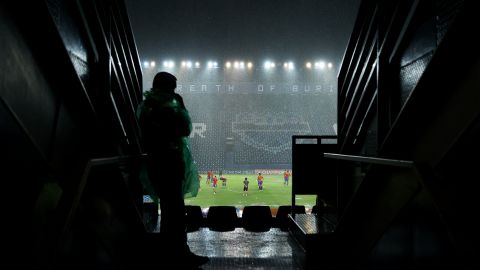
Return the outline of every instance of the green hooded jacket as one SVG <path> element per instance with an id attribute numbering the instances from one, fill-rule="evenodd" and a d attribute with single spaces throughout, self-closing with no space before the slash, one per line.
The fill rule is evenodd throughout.
<path id="1" fill-rule="evenodd" d="M 145 92 L 145 99 L 140 104 L 137 110 L 137 115 L 139 122 L 142 139 L 147 154 L 158 152 L 161 153 L 166 148 L 173 149 L 177 149 L 182 152 L 183 161 L 185 166 L 185 173 L 183 181 L 183 190 L 184 198 L 196 197 L 199 189 L 198 170 L 195 162 L 193 158 L 189 144 L 189 136 L 192 130 L 192 125 L 190 115 L 184 104 L 181 96 L 174 93 L 167 93 L 154 89 Z M 154 200 L 158 199 L 151 186 L 144 169 L 141 176 L 144 186 Z"/>

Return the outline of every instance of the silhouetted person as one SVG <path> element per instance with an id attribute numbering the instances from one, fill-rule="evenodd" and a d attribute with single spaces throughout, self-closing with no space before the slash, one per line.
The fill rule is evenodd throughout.
<path id="1" fill-rule="evenodd" d="M 196 196 L 199 185 L 197 172 L 191 179 L 185 175 L 190 167 L 191 157 L 188 147 L 188 137 L 192 129 L 191 119 L 181 96 L 174 92 L 177 85 L 175 76 L 166 72 L 158 72 L 154 78 L 152 88 L 145 93 L 145 99 L 139 107 L 139 122 L 144 149 L 148 155 L 146 166 L 151 184 L 160 201 L 161 218 L 160 225 L 160 232 L 162 249 L 159 255 L 165 258 L 174 260 L 173 262 L 179 269 L 197 267 L 209 261 L 208 257 L 200 256 L 193 254 L 188 247 L 187 240 L 184 195 L 188 194 Z"/>

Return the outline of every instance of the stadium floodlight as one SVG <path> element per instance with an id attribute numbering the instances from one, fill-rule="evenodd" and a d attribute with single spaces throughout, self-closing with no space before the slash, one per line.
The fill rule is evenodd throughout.
<path id="1" fill-rule="evenodd" d="M 320 62 L 315 62 L 315 68 L 318 69 L 324 69 L 326 65 L 324 61 L 318 61 Z"/>
<path id="2" fill-rule="evenodd" d="M 288 62 L 284 62 L 284 65 L 283 65 L 285 69 L 289 70 L 293 70 L 294 68 L 294 63 L 290 61 Z"/>
<path id="3" fill-rule="evenodd" d="M 163 62 L 163 66 L 167 68 L 173 68 L 175 65 L 174 61 L 168 60 L 167 60 Z"/>
<path id="4" fill-rule="evenodd" d="M 218 64 L 217 61 L 208 61 L 208 68 L 218 68 Z"/>
<path id="5" fill-rule="evenodd" d="M 218 68 L 218 63 L 215 61 L 208 61 L 207 66 L 209 69 Z"/>
<path id="6" fill-rule="evenodd" d="M 290 60 L 287 64 L 287 69 L 289 70 L 293 70 L 294 68 L 294 63 L 291 61 Z"/>
<path id="7" fill-rule="evenodd" d="M 275 68 L 275 63 L 271 61 L 266 61 L 264 64 L 264 68 L 267 69 Z"/>
<path id="8" fill-rule="evenodd" d="M 207 66 L 209 68 L 218 68 L 218 64 L 217 61 L 208 61 Z"/>
<path id="9" fill-rule="evenodd" d="M 233 68 L 236 69 L 253 69 L 253 62 L 249 61 L 247 62 L 239 60 L 234 61 L 226 61 L 223 66 L 227 69 Z M 322 70 L 327 69 L 333 69 L 333 65 L 332 62 L 318 61 L 313 62 L 307 61 L 309 62 L 305 62 L 305 69 L 318 69 Z M 193 68 L 201 68 L 202 66 L 201 62 L 197 61 L 183 60 L 185 61 L 181 61 L 181 67 L 190 69 Z M 276 68 L 276 63 L 271 60 L 266 60 L 263 64 L 264 69 L 268 70 Z M 295 70 L 295 65 L 293 61 L 286 61 L 282 63 L 284 70 Z M 218 68 L 218 62 L 209 60 L 204 64 L 206 68 L 211 69 Z M 168 68 L 175 68 L 175 62 L 171 60 L 164 60 L 163 63 L 163 67 Z M 143 68 L 154 68 L 156 65 L 155 61 L 143 61 Z"/>

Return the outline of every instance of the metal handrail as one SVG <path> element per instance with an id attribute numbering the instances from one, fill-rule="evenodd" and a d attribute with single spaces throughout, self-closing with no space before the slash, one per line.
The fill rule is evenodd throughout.
<path id="1" fill-rule="evenodd" d="M 386 165 L 402 167 L 406 167 L 410 168 L 415 166 L 415 163 L 413 161 L 405 160 L 399 160 L 382 158 L 372 157 L 360 156 L 348 155 L 332 153 L 324 153 L 325 158 L 341 160 L 350 161 L 362 162 L 366 163 L 375 164 Z"/>

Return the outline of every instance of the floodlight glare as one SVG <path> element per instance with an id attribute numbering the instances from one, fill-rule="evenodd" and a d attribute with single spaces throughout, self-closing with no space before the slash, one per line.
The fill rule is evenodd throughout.
<path id="1" fill-rule="evenodd" d="M 315 68 L 318 69 L 324 69 L 326 65 L 324 61 L 318 61 L 320 62 L 315 62 Z"/>
<path id="2" fill-rule="evenodd" d="M 155 61 L 151 61 L 150 63 L 150 67 L 155 67 L 156 64 Z"/>
<path id="3" fill-rule="evenodd" d="M 176 64 L 172 61 L 164 61 L 163 64 L 164 67 L 169 68 L 173 68 L 175 65 Z M 155 65 L 153 61 L 153 66 Z"/>
<path id="4" fill-rule="evenodd" d="M 270 61 L 266 61 L 264 64 L 264 66 L 266 69 L 275 68 L 275 63 Z"/>
<path id="5" fill-rule="evenodd" d="M 311 62 L 307 62 L 306 64 L 306 68 L 309 69 L 311 69 L 312 65 Z"/>
<path id="6" fill-rule="evenodd" d="M 144 61 L 143 64 L 144 68 L 148 68 L 149 66 L 149 62 L 148 61 Z"/>
<path id="7" fill-rule="evenodd" d="M 231 66 L 231 62 L 226 62 L 226 65 L 225 63 L 226 68 L 230 68 Z"/>

